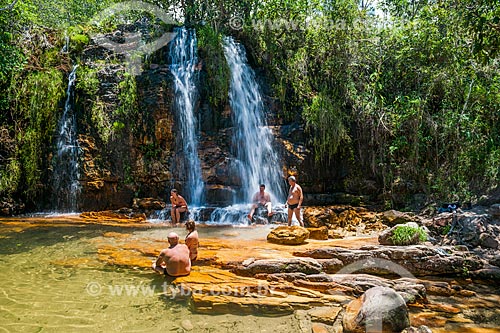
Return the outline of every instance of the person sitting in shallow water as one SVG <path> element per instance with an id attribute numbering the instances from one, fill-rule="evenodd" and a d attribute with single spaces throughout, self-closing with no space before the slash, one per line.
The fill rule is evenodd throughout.
<path id="1" fill-rule="evenodd" d="M 197 258 L 198 252 L 199 240 L 198 233 L 196 229 L 195 222 L 191 220 L 187 222 L 186 223 L 186 229 L 188 233 L 185 238 L 185 243 L 188 247 L 190 252 L 190 258 L 191 262 L 195 261 Z"/>
<path id="2" fill-rule="evenodd" d="M 259 192 L 256 192 L 253 198 L 253 204 L 251 208 L 251 210 L 247 216 L 250 221 L 252 222 L 253 216 L 255 212 L 255 210 L 259 207 L 264 207 L 266 208 L 268 217 L 270 217 L 273 215 L 272 208 L 271 197 L 269 193 L 265 191 L 265 184 L 261 184 L 259 190 Z"/>
<path id="3" fill-rule="evenodd" d="M 153 270 L 165 275 L 175 277 L 189 275 L 191 270 L 191 264 L 189 248 L 184 244 L 179 244 L 179 236 L 174 232 L 169 233 L 167 238 L 170 245 L 168 249 L 163 249 L 160 253 L 156 261 L 152 265 Z"/>
<path id="4" fill-rule="evenodd" d="M 172 189 L 170 199 L 172 207 L 171 208 L 171 213 L 172 225 L 174 226 L 179 223 L 180 223 L 180 214 L 188 211 L 188 208 L 186 200 L 180 195 L 179 195 L 177 190 L 176 189 Z"/>

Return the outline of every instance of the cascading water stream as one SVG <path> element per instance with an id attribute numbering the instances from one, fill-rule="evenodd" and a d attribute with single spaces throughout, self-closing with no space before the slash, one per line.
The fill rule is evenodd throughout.
<path id="1" fill-rule="evenodd" d="M 77 199 L 81 188 L 79 182 L 79 162 L 78 164 L 79 148 L 77 138 L 76 115 L 73 109 L 73 89 L 76 79 L 76 71 L 78 66 L 76 64 L 69 76 L 64 111 L 59 121 L 56 141 L 57 147 L 57 152 L 54 160 L 53 183 L 53 208 L 59 212 L 76 212 L 77 208 Z"/>
<path id="2" fill-rule="evenodd" d="M 284 203 L 285 196 L 284 189 L 284 181 L 279 157 L 272 147 L 273 137 L 271 130 L 267 126 L 263 110 L 263 105 L 260 90 L 256 80 L 254 71 L 247 63 L 246 53 L 243 47 L 235 42 L 231 37 L 225 37 L 224 42 L 224 51 L 231 73 L 231 82 L 229 95 L 235 129 L 234 138 L 234 149 L 238 162 L 239 172 L 242 183 L 242 188 L 236 199 L 240 203 L 250 203 L 253 196 L 259 189 L 259 184 L 263 183 L 272 197 L 273 204 Z"/>
<path id="3" fill-rule="evenodd" d="M 194 112 L 194 108 L 198 97 L 198 93 L 196 85 L 197 77 L 197 66 L 198 62 L 197 51 L 197 41 L 195 31 L 181 27 L 174 30 L 177 35 L 171 43 L 170 50 L 171 63 L 170 67 L 174 80 L 174 86 L 175 98 L 174 105 L 177 111 L 179 128 L 179 138 L 182 145 L 182 149 L 183 157 L 182 162 L 185 164 L 179 169 L 187 174 L 187 185 L 184 189 L 189 191 L 182 194 L 191 206 L 200 206 L 204 201 L 204 184 L 201 173 L 201 165 L 198 153 L 197 122 Z"/>

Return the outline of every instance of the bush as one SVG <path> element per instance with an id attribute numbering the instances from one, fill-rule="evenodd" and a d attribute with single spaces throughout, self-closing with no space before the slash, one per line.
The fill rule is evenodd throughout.
<path id="1" fill-rule="evenodd" d="M 401 225 L 396 227 L 393 231 L 393 235 L 389 238 L 393 243 L 395 245 L 409 245 L 426 241 L 428 237 L 424 229 L 420 227 L 414 227 L 405 225 Z"/>

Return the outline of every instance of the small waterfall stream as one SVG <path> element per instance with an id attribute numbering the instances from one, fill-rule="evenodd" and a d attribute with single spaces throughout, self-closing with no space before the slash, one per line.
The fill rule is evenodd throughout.
<path id="1" fill-rule="evenodd" d="M 197 77 L 196 67 L 198 62 L 197 51 L 197 41 L 195 31 L 181 27 L 175 29 L 176 35 L 175 39 L 171 42 L 170 51 L 171 63 L 170 67 L 174 80 L 175 99 L 174 104 L 178 115 L 179 133 L 179 139 L 182 145 L 183 158 L 181 159 L 184 164 L 183 166 L 176 166 L 179 171 L 187 175 L 187 185 L 182 194 L 191 206 L 198 206 L 204 202 L 204 184 L 201 173 L 201 164 L 198 154 L 197 121 L 194 112 L 194 108 L 198 97 L 198 93 L 196 85 Z"/>
<path id="2" fill-rule="evenodd" d="M 256 81 L 254 70 L 247 63 L 246 53 L 242 45 L 238 44 L 230 37 L 226 37 L 224 41 L 224 51 L 231 73 L 231 82 L 229 95 L 235 131 L 234 136 L 234 151 L 238 161 L 239 172 L 242 183 L 242 188 L 236 199 L 238 203 L 250 203 L 254 194 L 258 190 L 261 183 L 266 184 L 266 189 L 271 195 L 273 204 L 283 203 L 285 199 L 284 187 L 285 183 L 282 174 L 281 164 L 278 155 L 272 148 L 273 136 L 265 121 L 264 109 L 259 86 Z"/>
<path id="3" fill-rule="evenodd" d="M 76 79 L 76 71 L 78 66 L 76 64 L 69 75 L 64 110 L 62 116 L 59 121 L 56 142 L 57 152 L 54 159 L 53 180 L 53 194 L 52 207 L 59 212 L 73 212 L 77 211 L 77 199 L 81 188 L 79 182 L 80 177 L 78 160 L 79 152 L 79 148 L 77 138 L 77 132 L 76 115 L 73 108 L 73 90 Z"/>

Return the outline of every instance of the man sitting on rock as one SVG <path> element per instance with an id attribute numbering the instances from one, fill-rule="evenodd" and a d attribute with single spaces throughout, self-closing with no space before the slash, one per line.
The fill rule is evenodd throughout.
<path id="1" fill-rule="evenodd" d="M 267 214 L 270 218 L 273 214 L 272 209 L 271 198 L 269 193 L 265 191 L 265 185 L 261 183 L 259 192 L 255 193 L 254 197 L 253 198 L 253 204 L 250 212 L 248 215 L 249 220 L 252 222 L 252 219 L 256 209 L 260 206 L 265 207 L 267 210 Z"/>
<path id="2" fill-rule="evenodd" d="M 152 264 L 152 269 L 164 275 L 175 277 L 189 275 L 191 269 L 190 252 L 188 247 L 184 244 L 179 244 L 179 236 L 174 232 L 168 233 L 169 248 L 162 250 L 159 255 L 155 263 Z"/>

